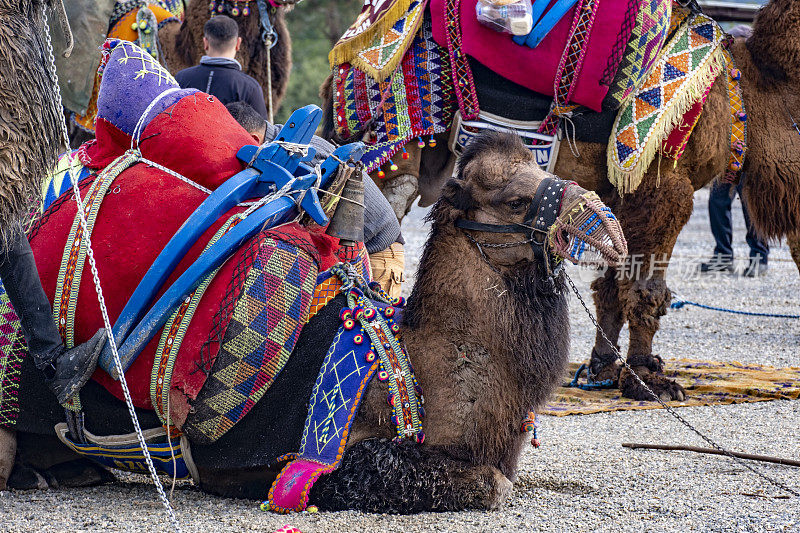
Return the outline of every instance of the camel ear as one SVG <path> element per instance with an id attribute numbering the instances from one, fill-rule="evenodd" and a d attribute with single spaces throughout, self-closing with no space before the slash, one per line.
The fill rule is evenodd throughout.
<path id="1" fill-rule="evenodd" d="M 445 184 L 442 189 L 442 194 L 441 198 L 451 205 L 456 209 L 460 211 L 465 212 L 473 208 L 474 204 L 474 200 L 469 187 L 464 185 L 463 179 L 455 178 L 450 178 Z"/>

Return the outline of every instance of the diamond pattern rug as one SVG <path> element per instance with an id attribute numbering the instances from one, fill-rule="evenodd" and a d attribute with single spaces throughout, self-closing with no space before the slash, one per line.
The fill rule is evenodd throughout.
<path id="1" fill-rule="evenodd" d="M 285 242 L 267 238 L 261 247 L 245 282 L 224 337 L 211 374 L 193 404 L 193 410 L 182 429 L 191 439 L 204 444 L 214 442 L 245 416 L 266 391 L 286 364 L 307 319 L 318 272 L 318 267 L 309 254 L 301 249 Z"/>
<path id="2" fill-rule="evenodd" d="M 643 85 L 621 109 L 614 124 L 608 148 L 609 179 L 621 193 L 633 192 L 639 185 L 656 153 L 674 128 L 682 125 L 684 116 L 696 103 L 704 100 L 716 78 L 726 64 L 721 44 L 725 33 L 716 22 L 701 14 L 690 15 L 685 23 L 678 28 Z"/>
<path id="3" fill-rule="evenodd" d="M 649 0 L 642 3 L 639 10 L 617 74 L 606 98 L 612 99 L 614 103 L 612 109 L 622 105 L 630 96 L 636 88 L 640 87 L 650 72 L 667 38 L 672 8 L 672 0 Z"/>

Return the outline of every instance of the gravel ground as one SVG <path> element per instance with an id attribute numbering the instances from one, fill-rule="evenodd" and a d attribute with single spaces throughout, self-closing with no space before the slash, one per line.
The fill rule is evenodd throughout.
<path id="1" fill-rule="evenodd" d="M 701 440 L 662 410 L 541 418 L 542 448 L 526 450 L 513 495 L 502 510 L 495 512 L 470 512 L 407 516 L 370 515 L 356 512 L 304 514 L 285 517 L 260 512 L 255 502 L 206 496 L 187 484 L 177 486 L 172 501 L 184 531 L 271 531 L 289 522 L 303 531 L 534 531 L 800 531 L 800 499 L 792 499 L 728 458 L 677 452 L 631 451 L 619 446 L 626 441 L 704 445 Z M 125 476 L 125 482 L 97 488 L 41 492 L 0 492 L 0 531 L 136 531 L 165 530 L 168 526 L 152 486 L 143 477 Z M 800 331 L 795 320 L 747 317 L 687 307 L 664 316 L 653 350 L 666 358 L 684 357 L 713 360 L 733 360 L 781 366 L 800 366 Z M 773 247 L 768 275 L 757 280 L 731 276 L 697 278 L 688 272 L 713 249 L 707 214 L 707 190 L 695 194 L 695 214 L 680 236 L 668 274 L 669 285 L 680 297 L 706 304 L 760 312 L 800 314 L 800 278 L 785 245 Z M 800 456 L 800 402 L 776 401 L 728 406 L 684 408 L 678 412 L 707 435 L 732 450 L 794 458 Z M 580 361 L 589 355 L 594 337 L 590 321 L 572 297 L 572 360 Z M 412 278 L 427 230 L 422 221 L 425 211 L 415 207 L 405 223 L 408 279 Z M 770 476 L 800 491 L 800 470 L 789 467 L 748 463 Z M 736 255 L 743 259 L 747 253 L 739 201 L 734 204 Z M 569 272 L 587 299 L 589 274 L 572 268 Z"/>

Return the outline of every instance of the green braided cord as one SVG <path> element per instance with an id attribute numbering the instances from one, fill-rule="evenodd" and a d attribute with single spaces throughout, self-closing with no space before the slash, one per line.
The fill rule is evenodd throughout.
<path id="1" fill-rule="evenodd" d="M 137 162 L 142 155 L 137 151 L 127 151 L 105 168 L 93 182 L 87 197 L 91 197 L 92 193 L 99 187 L 95 200 L 91 206 L 87 221 L 88 225 L 87 229 L 91 236 L 98 213 L 103 200 L 110 186 L 122 172 Z M 72 348 L 74 344 L 74 326 L 75 312 L 83 268 L 87 252 L 86 239 L 82 239 L 71 285 L 68 307 L 65 319 L 66 338 L 65 342 L 66 348 Z M 64 280 L 74 241 L 80 221 L 78 214 L 76 213 L 67 241 L 59 271 L 58 279 L 53 309 L 54 319 L 58 321 L 62 298 Z"/>

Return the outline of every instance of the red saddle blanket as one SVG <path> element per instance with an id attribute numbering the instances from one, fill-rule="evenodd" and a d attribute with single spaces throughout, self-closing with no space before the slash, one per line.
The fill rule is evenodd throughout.
<path id="1" fill-rule="evenodd" d="M 98 211 L 91 238 L 110 320 L 113 325 L 138 284 L 170 238 L 207 196 L 203 191 L 143 162 L 139 162 L 125 170 L 114 180 Z M 220 350 L 219 342 L 210 342 L 214 328 L 224 333 L 227 323 L 219 324 L 221 308 L 237 298 L 230 290 L 248 274 L 265 238 L 284 241 L 314 260 L 311 293 L 317 269 L 327 269 L 337 262 L 338 241 L 319 231 L 312 232 L 296 224 L 290 224 L 257 236 L 234 254 L 217 272 L 197 304 L 171 367 L 170 411 L 173 422 L 181 422 L 206 381 L 210 367 Z M 142 132 L 140 147 L 143 156 L 213 190 L 244 167 L 234 154 L 244 145 L 252 143 L 252 138 L 238 125 L 219 101 L 202 93 L 194 93 L 186 96 L 154 117 Z M 51 299 L 68 284 L 60 276 L 60 266 L 76 213 L 76 204 L 69 192 L 45 212 L 31 236 L 31 243 L 45 292 Z M 74 339 L 76 344 L 86 341 L 103 325 L 95 288 L 87 259 L 80 276 L 74 313 Z M 130 147 L 131 137 L 101 117 L 97 123 L 98 140 L 81 148 L 80 159 L 88 167 L 99 171 Z M 141 408 L 153 409 L 151 378 L 161 337 L 160 332 L 149 343 L 125 374 L 134 404 Z M 195 261 L 221 226 L 233 215 L 247 207 L 235 207 L 220 217 L 195 243 L 166 282 L 159 296 Z M 99 368 L 92 377 L 118 398 L 123 398 L 120 384 Z M 85 201 L 92 179 L 88 178 L 80 184 Z"/>
<path id="2" fill-rule="evenodd" d="M 461 31 L 462 51 L 505 78 L 539 93 L 549 96 L 554 96 L 554 80 L 570 31 L 576 7 L 572 8 L 556 25 L 536 48 L 516 44 L 509 34 L 497 32 L 479 23 L 475 14 L 476 0 L 430 0 L 434 40 L 439 44 L 446 47 L 448 43 L 448 31 Z M 586 50 L 586 56 L 571 99 L 571 103 L 583 105 L 595 111 L 601 111 L 601 105 L 618 67 L 622 52 L 630 36 L 631 12 L 629 0 L 603 0 L 598 6 L 591 31 L 582 36 Z M 609 78 L 608 71 L 610 66 L 613 71 Z"/>

